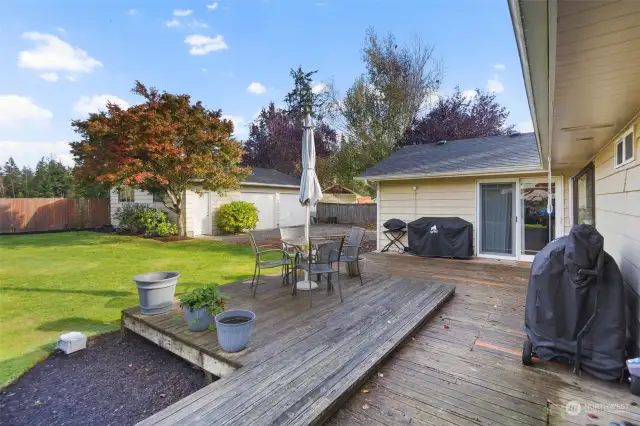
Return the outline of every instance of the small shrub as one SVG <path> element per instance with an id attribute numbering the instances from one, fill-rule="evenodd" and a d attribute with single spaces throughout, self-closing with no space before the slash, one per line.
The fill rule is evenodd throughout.
<path id="1" fill-rule="evenodd" d="M 149 209 L 150 207 L 144 204 L 126 203 L 119 207 L 114 214 L 114 218 L 118 220 L 119 224 L 119 227 L 129 231 L 136 232 L 140 230 L 137 224 L 136 218 L 139 216 L 139 212 L 143 210 Z"/>
<path id="2" fill-rule="evenodd" d="M 116 210 L 114 216 L 119 222 L 119 226 L 124 229 L 133 232 L 142 232 L 146 235 L 163 236 L 173 235 L 177 234 L 177 226 L 170 222 L 165 212 L 159 210 L 144 204 L 128 203 Z"/>
<path id="3" fill-rule="evenodd" d="M 243 201 L 235 201 L 221 206 L 216 217 L 217 227 L 229 233 L 239 233 L 245 230 L 251 230 L 256 227 L 258 220 L 258 210 L 254 204 Z"/>
<path id="4" fill-rule="evenodd" d="M 207 311 L 210 315 L 214 316 L 224 311 L 226 302 L 228 298 L 220 293 L 220 290 L 217 284 L 211 284 L 204 287 L 194 289 L 193 291 L 180 295 L 179 298 L 181 306 L 195 309 L 207 307 Z"/>

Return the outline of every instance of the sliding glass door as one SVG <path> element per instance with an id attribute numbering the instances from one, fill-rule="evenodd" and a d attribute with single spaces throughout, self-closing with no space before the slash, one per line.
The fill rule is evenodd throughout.
<path id="1" fill-rule="evenodd" d="M 561 186 L 559 181 L 552 181 L 551 188 L 549 188 L 548 178 L 539 178 L 535 179 L 521 179 L 519 185 L 520 213 L 521 218 L 520 225 L 520 260 L 532 260 L 535 255 L 551 241 L 557 237 L 557 223 L 561 222 L 562 212 L 556 216 L 556 210 L 561 207 L 557 201 L 557 189 Z M 548 209 L 550 199 L 552 210 Z M 556 217 L 561 218 L 557 222 Z"/>
<path id="2" fill-rule="evenodd" d="M 515 231 L 516 215 L 516 182 L 488 182 L 479 184 L 479 254 L 494 257 L 516 257 L 516 235 Z"/>

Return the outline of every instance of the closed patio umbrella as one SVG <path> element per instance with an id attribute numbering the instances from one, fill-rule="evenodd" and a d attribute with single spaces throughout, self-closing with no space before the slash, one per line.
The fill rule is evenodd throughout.
<path id="1" fill-rule="evenodd" d="M 306 207 L 305 234 L 305 240 L 309 241 L 310 211 L 310 207 L 316 205 L 322 197 L 322 192 L 315 170 L 316 156 L 313 129 L 313 122 L 309 114 L 307 114 L 304 121 L 304 128 L 302 138 L 302 170 L 299 201 L 302 205 Z M 301 290 L 307 290 L 317 288 L 317 284 L 312 282 L 308 279 L 308 275 L 305 271 L 305 280 L 298 283 L 297 288 Z"/>

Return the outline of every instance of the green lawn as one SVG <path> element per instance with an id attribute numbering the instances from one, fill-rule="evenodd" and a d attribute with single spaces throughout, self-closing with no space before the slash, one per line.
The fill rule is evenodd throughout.
<path id="1" fill-rule="evenodd" d="M 137 290 L 131 278 L 138 273 L 167 270 L 181 272 L 177 293 L 211 283 L 223 284 L 246 278 L 253 272 L 253 260 L 250 247 L 219 243 L 207 240 L 192 240 L 166 243 L 134 237 L 113 236 L 88 232 L 10 236 L 0 236 L 0 386 L 14 379 L 51 351 L 61 332 L 79 331 L 92 335 L 118 329 L 121 309 L 137 305 Z"/>

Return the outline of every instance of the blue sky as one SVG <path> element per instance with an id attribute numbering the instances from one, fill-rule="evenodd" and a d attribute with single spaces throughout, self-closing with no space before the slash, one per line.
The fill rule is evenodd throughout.
<path id="1" fill-rule="evenodd" d="M 69 122 L 103 106 L 106 99 L 132 104 L 139 100 L 129 92 L 136 79 L 163 90 L 187 94 L 234 118 L 237 136 L 241 138 L 247 134 L 246 125 L 258 111 L 272 100 L 279 104 L 291 85 L 289 69 L 301 65 L 306 70 L 318 69 L 317 84 L 333 79 L 343 93 L 364 70 L 360 54 L 366 28 L 373 25 L 380 34 L 393 32 L 400 43 L 409 42 L 415 35 L 435 48 L 435 56 L 442 61 L 444 76 L 441 92 L 447 95 L 457 84 L 463 89 L 483 88 L 495 91 L 500 102 L 511 111 L 509 122 L 526 131 L 531 131 L 531 122 L 506 0 L 306 0 L 108 1 L 62 0 L 54 2 L 8 0 L 0 18 L 0 164 L 12 154 L 19 164 L 34 165 L 41 156 L 52 154 L 71 165 L 66 142 L 75 138 Z"/>

